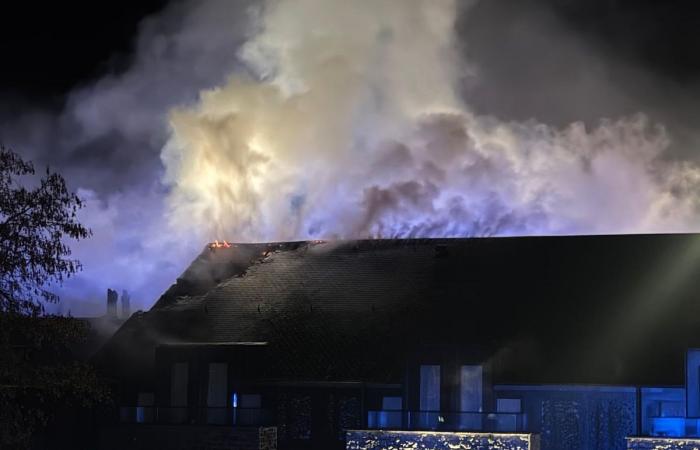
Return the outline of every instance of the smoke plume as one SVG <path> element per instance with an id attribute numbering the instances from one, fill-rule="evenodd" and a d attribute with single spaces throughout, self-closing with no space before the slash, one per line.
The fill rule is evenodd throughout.
<path id="1" fill-rule="evenodd" d="M 455 23 L 458 16 L 455 0 L 372 1 L 284 0 L 268 3 L 259 18 L 258 33 L 241 48 L 238 56 L 249 70 L 245 75 L 233 74 L 223 86 L 203 91 L 196 105 L 172 110 L 170 115 L 171 137 L 161 155 L 172 190 L 168 198 L 170 223 L 206 237 L 242 241 L 336 238 L 674 232 L 697 230 L 700 220 L 697 201 L 700 173 L 697 165 L 665 158 L 670 139 L 665 129 L 642 114 L 601 120 L 591 128 L 580 122 L 558 128 L 534 121 L 512 122 L 477 114 L 457 92 L 465 73 L 476 72 L 456 52 Z"/>
<path id="2" fill-rule="evenodd" d="M 74 87 L 57 111 L 29 104 L 17 108 L 0 103 L 0 140 L 40 166 L 47 163 L 60 172 L 88 203 L 80 219 L 95 232 L 92 238 L 71 246 L 85 270 L 60 289 L 63 313 L 101 314 L 107 288 L 130 291 L 135 307 L 148 308 L 210 240 L 259 241 L 295 239 L 669 232 L 700 231 L 698 208 L 698 89 L 665 78 L 644 65 L 631 64 L 623 52 L 607 53 L 538 1 L 510 0 L 467 2 L 452 0 L 210 0 L 176 1 L 141 23 L 128 67 Z"/>

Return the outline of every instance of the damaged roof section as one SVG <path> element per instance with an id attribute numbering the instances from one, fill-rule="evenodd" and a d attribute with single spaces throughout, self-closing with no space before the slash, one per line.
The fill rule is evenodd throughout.
<path id="1" fill-rule="evenodd" d="M 253 265 L 259 262 L 274 251 L 285 251 L 295 249 L 302 245 L 309 245 L 305 242 L 292 242 L 290 243 L 247 244 L 229 244 L 225 247 L 221 246 L 207 245 L 203 251 L 176 281 L 157 301 L 153 308 L 164 308 L 189 299 L 194 302 L 201 296 L 223 281 L 233 277 L 242 276 Z"/>
<path id="2" fill-rule="evenodd" d="M 672 261 L 683 259 L 686 273 L 700 273 L 700 251 L 695 258 L 678 258 L 700 243 L 698 235 L 656 235 L 652 236 L 617 236 L 301 242 L 264 244 L 234 244 L 229 248 L 206 248 L 149 312 L 134 316 L 112 339 L 103 353 L 114 360 L 135 358 L 148 368 L 156 345 L 178 343 L 268 342 L 271 362 L 265 375 L 271 379 L 399 382 L 409 352 L 420 347 L 435 352 L 465 351 L 492 364 L 495 381 L 507 383 L 539 382 L 625 384 L 682 384 L 684 349 L 700 345 L 700 305 L 693 280 L 677 280 L 677 289 L 657 289 L 652 281 L 666 279 L 676 269 Z"/>

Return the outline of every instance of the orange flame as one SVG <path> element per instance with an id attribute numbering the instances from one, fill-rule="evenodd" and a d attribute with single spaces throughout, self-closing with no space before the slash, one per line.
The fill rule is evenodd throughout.
<path id="1" fill-rule="evenodd" d="M 216 240 L 208 246 L 211 249 L 225 248 L 229 248 L 232 246 L 225 240 L 224 240 L 220 242 Z"/>

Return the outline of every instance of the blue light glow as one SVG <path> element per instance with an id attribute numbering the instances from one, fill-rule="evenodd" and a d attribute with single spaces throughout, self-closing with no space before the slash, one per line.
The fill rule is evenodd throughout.
<path id="1" fill-rule="evenodd" d="M 652 435 L 657 436 L 680 437 L 685 436 L 685 418 L 676 418 L 663 417 L 659 418 L 654 418 L 652 422 L 653 424 Z"/>

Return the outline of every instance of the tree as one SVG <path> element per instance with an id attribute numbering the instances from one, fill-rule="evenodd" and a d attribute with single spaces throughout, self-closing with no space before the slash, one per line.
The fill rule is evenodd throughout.
<path id="1" fill-rule="evenodd" d="M 77 212 L 84 204 L 75 194 L 69 191 L 62 176 L 47 169 L 43 177 L 38 177 L 33 165 L 0 145 L 0 448 L 29 448 L 44 426 L 66 405 L 76 408 L 89 407 L 105 402 L 108 398 L 108 391 L 89 364 L 74 357 L 70 349 L 73 344 L 87 337 L 88 325 L 84 322 L 68 317 L 45 315 L 44 304 L 58 302 L 59 297 L 48 289 L 81 270 L 80 262 L 70 258 L 71 252 L 66 239 L 86 239 L 91 232 L 77 221 Z"/>
<path id="2" fill-rule="evenodd" d="M 69 191 L 62 176 L 47 169 L 44 177 L 37 180 L 33 164 L 23 160 L 16 154 L 0 145 L 0 312 L 27 314 L 38 314 L 44 311 L 44 302 L 58 302 L 58 297 L 47 288 L 52 283 L 60 283 L 80 270 L 80 262 L 70 259 L 71 251 L 63 239 L 70 238 L 77 240 L 87 238 L 91 232 L 77 221 L 77 211 L 84 205 L 77 195 Z M 31 189 L 21 185 L 22 181 L 34 182 L 35 187 Z"/>

